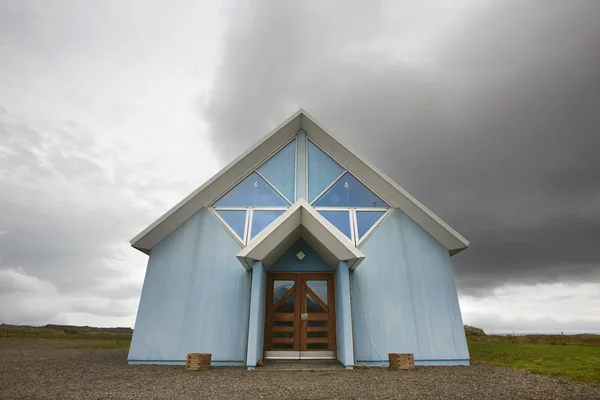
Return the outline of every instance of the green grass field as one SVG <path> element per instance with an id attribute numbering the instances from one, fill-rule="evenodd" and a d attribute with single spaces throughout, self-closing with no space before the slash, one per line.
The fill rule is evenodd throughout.
<path id="1" fill-rule="evenodd" d="M 600 346 L 588 345 L 558 344 L 518 343 L 507 341 L 486 341 L 480 340 L 474 341 L 469 338 L 468 345 L 472 364 L 483 363 L 504 367 L 522 369 L 534 373 L 552 375 L 558 377 L 587 382 L 600 383 Z"/>

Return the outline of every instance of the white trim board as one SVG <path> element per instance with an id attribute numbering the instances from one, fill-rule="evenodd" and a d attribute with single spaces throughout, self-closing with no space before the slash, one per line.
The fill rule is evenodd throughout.
<path id="1" fill-rule="evenodd" d="M 353 243 L 332 224 L 323 217 L 302 198 L 274 221 L 270 225 L 249 241 L 248 245 L 238 253 L 237 257 L 246 269 L 256 261 L 261 260 L 267 269 L 298 239 L 302 238 L 334 268 L 341 261 L 347 261 L 351 269 L 356 268 L 365 257 L 363 253 L 355 247 Z"/>
<path id="2" fill-rule="evenodd" d="M 255 169 L 285 143 L 290 141 L 300 129 L 304 129 L 308 135 L 321 147 L 335 158 L 359 180 L 367 183 L 370 188 L 393 208 L 399 208 L 449 250 L 451 255 L 467 247 L 470 243 L 462 236 L 383 173 L 344 146 L 319 124 L 304 110 L 300 109 L 253 146 L 229 164 L 208 181 L 193 192 L 136 236 L 130 242 L 132 246 L 147 254 L 161 240 L 172 232 L 203 207 L 209 206 L 221 194 L 232 188 L 242 178 Z"/>

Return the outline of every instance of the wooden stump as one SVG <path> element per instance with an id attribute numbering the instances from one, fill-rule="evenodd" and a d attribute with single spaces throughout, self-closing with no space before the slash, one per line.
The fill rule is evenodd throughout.
<path id="1" fill-rule="evenodd" d="M 207 370 L 210 368 L 211 360 L 211 353 L 191 353 L 187 355 L 186 370 L 196 371 L 201 370 Z"/>
<path id="2" fill-rule="evenodd" d="M 414 369 L 414 357 L 412 353 L 389 353 L 389 368 L 392 370 L 407 370 Z"/>

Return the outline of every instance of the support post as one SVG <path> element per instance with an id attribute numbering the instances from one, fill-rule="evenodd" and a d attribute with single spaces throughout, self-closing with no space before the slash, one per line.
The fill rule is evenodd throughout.
<path id="1" fill-rule="evenodd" d="M 352 330 L 352 319 L 350 289 L 350 273 L 348 263 L 344 261 L 340 261 L 335 272 L 335 288 L 336 310 L 337 353 L 338 359 L 348 370 L 354 368 L 354 350 Z"/>
<path id="2" fill-rule="evenodd" d="M 249 370 L 254 369 L 258 361 L 262 359 L 263 353 L 264 327 L 266 292 L 266 284 L 267 280 L 266 269 L 261 261 L 255 261 L 252 270 L 252 279 L 250 301 L 250 306 L 248 330 L 248 342 L 246 362 Z"/>

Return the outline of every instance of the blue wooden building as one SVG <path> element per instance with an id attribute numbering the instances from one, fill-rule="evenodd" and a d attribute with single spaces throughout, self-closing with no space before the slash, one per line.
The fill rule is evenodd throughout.
<path id="1" fill-rule="evenodd" d="M 468 246 L 469 242 L 380 171 L 348 149 L 301 109 L 130 241 L 133 247 L 149 255 L 149 259 L 129 355 L 129 363 L 184 364 L 188 352 L 212 352 L 212 365 L 238 365 L 253 368 L 262 359 L 337 359 L 348 368 L 358 365 L 387 365 L 388 353 L 413 353 L 417 365 L 469 365 L 469 358 L 450 257 Z"/>

